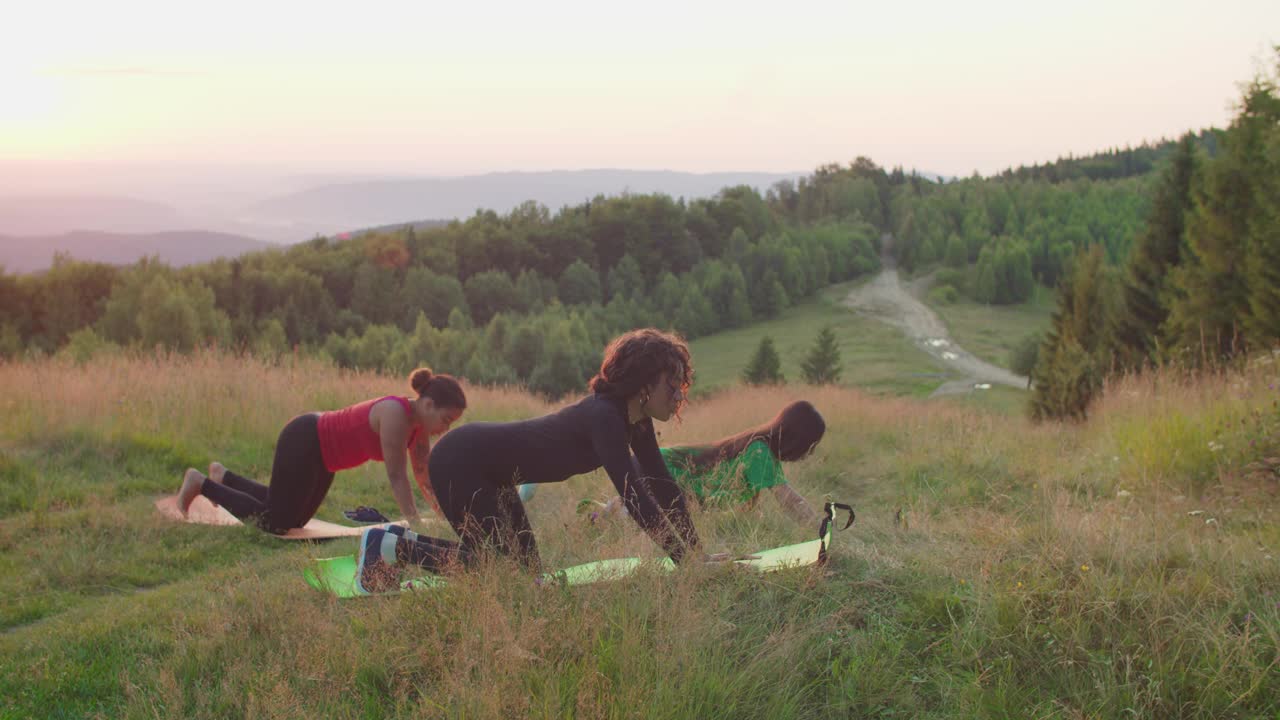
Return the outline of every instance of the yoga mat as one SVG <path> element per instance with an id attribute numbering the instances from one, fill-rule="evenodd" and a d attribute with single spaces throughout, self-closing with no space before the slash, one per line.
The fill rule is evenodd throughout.
<path id="1" fill-rule="evenodd" d="M 155 506 L 161 515 L 176 521 L 208 525 L 235 526 L 244 524 L 229 512 L 203 496 L 196 497 L 185 517 L 178 508 L 176 494 L 160 498 L 155 501 Z M 347 526 L 312 518 L 303 528 L 296 528 L 283 535 L 271 535 L 286 540 L 320 540 L 344 537 L 358 537 L 366 528 L 378 526 Z"/>
<path id="2" fill-rule="evenodd" d="M 363 596 L 356 588 L 357 557 L 353 555 L 317 559 L 314 565 L 304 569 L 304 579 L 315 589 L 329 592 L 340 598 L 347 598 Z M 542 575 L 541 582 L 560 583 L 575 586 L 621 579 L 629 576 L 645 565 L 646 561 L 638 558 L 621 558 L 596 561 L 574 566 Z M 734 560 L 735 564 L 762 572 L 771 572 L 790 567 L 798 567 L 817 564 L 824 539 L 829 545 L 831 534 L 829 529 L 824 538 L 753 553 L 750 559 Z M 398 589 L 384 594 L 443 586 L 447 580 L 439 576 L 425 575 L 400 582 Z M 675 564 L 668 557 L 657 561 L 651 561 L 648 565 L 664 571 L 674 570 Z"/>

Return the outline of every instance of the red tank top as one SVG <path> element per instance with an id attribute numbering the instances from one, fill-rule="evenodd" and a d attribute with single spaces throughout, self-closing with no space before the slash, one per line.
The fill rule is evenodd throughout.
<path id="1" fill-rule="evenodd" d="M 370 427 L 370 411 L 374 404 L 390 398 L 399 401 L 408 415 L 412 416 L 411 406 L 405 398 L 397 396 L 386 396 L 365 401 L 340 410 L 324 412 L 319 415 L 317 427 L 322 457 L 328 471 L 334 472 L 358 466 L 370 460 L 384 461 L 380 436 Z M 412 446 L 420 429 L 415 426 L 410 435 L 407 446 Z"/>

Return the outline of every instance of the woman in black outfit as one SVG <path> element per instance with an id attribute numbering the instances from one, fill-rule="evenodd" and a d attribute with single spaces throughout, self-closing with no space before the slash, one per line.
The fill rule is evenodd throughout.
<path id="1" fill-rule="evenodd" d="M 693 376 L 687 344 L 677 337 L 651 328 L 628 332 L 608 344 L 599 373 L 589 382 L 592 394 L 574 404 L 540 418 L 504 423 L 468 423 L 442 436 L 429 459 L 429 480 L 446 518 L 463 541 L 459 544 L 419 537 L 400 528 L 367 530 L 361 539 L 359 587 L 371 593 L 394 585 L 395 567 L 407 561 L 435 570 L 452 556 L 469 563 L 481 549 L 509 555 L 536 572 L 540 563 L 534 535 L 517 491 L 517 485 L 557 482 L 604 467 L 632 518 L 678 563 L 693 554 L 700 557 L 698 536 L 690 520 L 685 500 L 659 453 L 653 420 L 665 421 L 680 412 Z"/>

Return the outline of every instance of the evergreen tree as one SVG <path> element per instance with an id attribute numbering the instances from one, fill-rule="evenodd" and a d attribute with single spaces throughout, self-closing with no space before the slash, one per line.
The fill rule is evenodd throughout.
<path id="1" fill-rule="evenodd" d="M 826 326 L 820 332 L 813 347 L 802 363 L 802 374 L 806 382 L 816 385 L 833 384 L 838 381 L 842 370 L 840 354 L 835 335 L 830 326 Z"/>
<path id="2" fill-rule="evenodd" d="M 1249 223 L 1249 231 L 1246 276 L 1249 288 L 1249 313 L 1245 323 L 1246 334 L 1252 346 L 1259 348 L 1273 347 L 1280 339 L 1280 47 L 1276 48 L 1275 69 L 1271 77 L 1256 79 L 1249 93 L 1249 104 L 1257 108 L 1263 120 L 1259 133 L 1256 173 L 1257 203 Z"/>
<path id="3" fill-rule="evenodd" d="M 771 337 L 765 335 L 762 339 L 748 365 L 744 370 L 742 376 L 743 381 L 750 385 L 768 385 L 785 383 L 785 378 L 781 370 L 781 362 Z"/>
<path id="4" fill-rule="evenodd" d="M 1051 327 L 1039 352 L 1039 360 L 1033 373 L 1034 391 L 1031 401 L 1031 414 L 1037 420 L 1070 418 L 1083 419 L 1094 394 L 1101 385 L 1101 370 L 1107 366 L 1102 357 L 1110 347 L 1104 341 L 1106 335 L 1097 328 L 1105 322 L 1107 315 L 1101 245 L 1094 245 L 1086 251 L 1081 251 L 1059 283 L 1057 295 L 1057 306 L 1052 317 Z"/>
<path id="5" fill-rule="evenodd" d="M 1136 368 L 1151 360 L 1160 342 L 1159 334 L 1168 316 L 1168 274 L 1182 263 L 1186 214 L 1191 205 L 1191 185 L 1198 168 L 1194 135 L 1188 134 L 1182 138 L 1156 190 L 1146 227 L 1137 237 L 1129 258 L 1123 283 L 1123 306 L 1116 318 L 1115 336 L 1120 363 L 1127 368 Z"/>
<path id="6" fill-rule="evenodd" d="M 1249 314 L 1245 328 L 1252 345 L 1261 348 L 1272 347 L 1280 338 L 1280 132 L 1273 132 L 1267 153 L 1272 163 L 1266 180 L 1268 187 L 1260 196 L 1258 211 L 1250 229 L 1247 277 L 1249 286 Z"/>
<path id="7" fill-rule="evenodd" d="M 1091 357 L 1071 335 L 1067 333 L 1051 346 L 1047 344 L 1042 352 L 1046 350 L 1050 353 L 1037 367 L 1035 390 L 1032 399 L 1032 415 L 1036 420 L 1053 419 L 1068 419 L 1082 420 L 1087 417 L 1087 408 L 1100 386 L 1100 375 Z"/>
<path id="8" fill-rule="evenodd" d="M 1272 339 L 1265 310 L 1274 300 L 1274 288 L 1250 287 L 1253 281 L 1263 283 L 1278 274 L 1270 261 L 1280 256 L 1274 248 L 1274 225 L 1267 227 L 1267 209 L 1272 200 L 1265 195 L 1277 185 L 1268 175 L 1275 172 L 1276 160 L 1267 157 L 1280 119 L 1280 103 L 1273 80 L 1262 76 L 1247 86 L 1239 114 L 1223 137 L 1224 153 L 1206 165 L 1201 181 L 1193 186 L 1193 208 L 1186 221 L 1187 255 L 1172 277 L 1173 297 L 1166 326 L 1176 353 L 1192 363 L 1212 363 L 1249 350 L 1250 341 L 1264 348 Z M 1255 321 L 1252 308 L 1255 298 L 1265 315 Z M 1259 249 L 1250 246 L 1255 235 L 1265 245 Z M 1251 261 L 1262 266 L 1250 269 Z"/>

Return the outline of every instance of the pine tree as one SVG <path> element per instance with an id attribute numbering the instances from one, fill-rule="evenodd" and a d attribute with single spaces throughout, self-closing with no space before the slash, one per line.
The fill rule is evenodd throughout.
<path id="1" fill-rule="evenodd" d="M 1280 167 L 1272 167 L 1269 191 L 1263 195 L 1256 221 L 1252 226 L 1249 242 L 1248 276 L 1250 313 L 1246 323 L 1246 330 L 1252 345 L 1261 348 L 1274 346 L 1280 339 Z M 1270 157 L 1280 161 L 1280 132 L 1276 132 L 1271 143 Z"/>
<path id="2" fill-rule="evenodd" d="M 1263 117 L 1256 169 L 1257 205 L 1249 223 L 1247 266 L 1246 274 L 1249 288 L 1249 313 L 1245 323 L 1246 334 L 1252 347 L 1271 348 L 1280 340 L 1280 46 L 1276 54 L 1276 65 L 1272 77 L 1258 80 L 1251 89 L 1249 101 Z"/>
<path id="3" fill-rule="evenodd" d="M 743 373 L 742 378 L 744 382 L 750 385 L 757 385 L 780 384 L 785 383 L 785 378 L 782 373 L 780 360 L 770 336 L 764 336 L 761 341 L 755 353 Z"/>
<path id="4" fill-rule="evenodd" d="M 814 385 L 833 384 L 838 381 L 842 370 L 839 350 L 834 333 L 828 325 L 821 330 L 812 348 L 802 364 L 802 374 L 806 382 Z"/>
<path id="5" fill-rule="evenodd" d="M 1267 319 L 1257 324 L 1253 317 L 1253 303 L 1268 307 L 1267 288 L 1250 287 L 1253 282 L 1262 282 L 1276 274 L 1273 267 L 1265 267 L 1270 258 L 1280 257 L 1267 240 L 1267 192 L 1277 184 L 1267 176 L 1275 172 L 1275 162 L 1266 155 L 1275 142 L 1268 142 L 1280 120 L 1280 105 L 1274 80 L 1264 77 L 1256 79 L 1246 89 L 1239 114 L 1223 137 L 1223 153 L 1206 166 L 1202 181 L 1193 187 L 1194 206 L 1187 220 L 1188 255 L 1173 276 L 1174 291 L 1167 325 L 1169 334 L 1184 358 L 1194 363 L 1212 363 L 1250 350 L 1249 341 L 1264 346 L 1270 342 Z M 1266 244 L 1261 248 L 1250 247 L 1255 233 Z M 1260 267 L 1250 268 L 1255 261 Z"/>
<path id="6" fill-rule="evenodd" d="M 1151 360 L 1162 341 L 1159 334 L 1168 316 L 1168 274 L 1182 263 L 1186 215 L 1191 206 L 1191 183 L 1198 170 L 1198 161 L 1194 134 L 1186 134 L 1181 140 L 1156 190 L 1147 225 L 1137 237 L 1129 258 L 1123 283 L 1123 306 L 1116 319 L 1115 334 L 1120 363 L 1127 368 L 1136 368 Z"/>
<path id="7" fill-rule="evenodd" d="M 1071 335 L 1067 334 L 1059 339 L 1052 347 L 1046 346 L 1052 352 L 1037 366 L 1037 379 L 1032 402 L 1032 415 L 1036 420 L 1053 419 L 1086 419 L 1088 406 L 1101 385 L 1100 377 L 1095 364 L 1089 355 Z"/>
<path id="8" fill-rule="evenodd" d="M 1038 420 L 1071 418 L 1083 419 L 1094 394 L 1101 386 L 1101 370 L 1107 366 L 1106 359 L 1110 347 L 1105 331 L 1100 330 L 1108 314 L 1106 299 L 1106 277 L 1103 273 L 1101 245 L 1093 245 L 1089 250 L 1080 252 L 1059 283 L 1056 308 L 1053 314 L 1051 327 L 1039 352 L 1039 360 L 1033 373 L 1034 391 L 1031 403 L 1032 417 Z"/>

